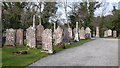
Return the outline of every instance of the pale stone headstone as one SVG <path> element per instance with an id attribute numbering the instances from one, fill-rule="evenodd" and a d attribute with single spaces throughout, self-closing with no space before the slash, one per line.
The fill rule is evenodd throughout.
<path id="1" fill-rule="evenodd" d="M 96 27 L 96 37 L 99 37 L 99 27 Z"/>
<path id="2" fill-rule="evenodd" d="M 108 30 L 107 30 L 105 31 L 104 32 L 104 37 L 108 37 Z"/>
<path id="3" fill-rule="evenodd" d="M 90 38 L 91 36 L 91 30 L 88 26 L 85 30 L 85 36 L 86 38 Z"/>
<path id="4" fill-rule="evenodd" d="M 62 30 L 60 26 L 59 25 L 55 31 L 55 40 L 54 45 L 58 45 L 57 44 L 62 42 L 62 38 L 63 28 Z"/>
<path id="5" fill-rule="evenodd" d="M 83 39 L 84 41 L 85 37 L 85 31 L 83 26 L 79 31 L 79 35 L 80 39 Z"/>
<path id="6" fill-rule="evenodd" d="M 42 41 L 42 33 L 44 29 L 44 27 L 43 26 L 39 24 L 37 27 L 36 34 L 37 41 Z"/>
<path id="7" fill-rule="evenodd" d="M 28 46 L 31 48 L 35 48 L 36 46 L 36 36 L 35 32 L 36 34 L 36 29 L 35 28 L 30 26 L 26 31 L 26 35 L 27 45 Z"/>
<path id="8" fill-rule="evenodd" d="M 79 37 L 78 30 L 77 32 L 75 27 L 73 31 L 74 33 L 74 41 L 79 41 Z"/>
<path id="9" fill-rule="evenodd" d="M 47 52 L 49 53 L 53 53 L 52 42 L 52 30 L 50 29 L 45 29 L 42 34 L 42 49 L 49 51 Z"/>
<path id="10" fill-rule="evenodd" d="M 117 37 L 117 31 L 115 29 L 113 32 L 113 37 Z"/>
<path id="11" fill-rule="evenodd" d="M 76 22 L 76 28 L 74 28 L 74 41 L 79 41 L 79 36 L 78 31 L 79 33 L 78 28 L 78 22 Z"/>
<path id="12" fill-rule="evenodd" d="M 19 45 L 23 45 L 23 29 L 20 29 L 16 30 L 16 44 Z"/>
<path id="13" fill-rule="evenodd" d="M 15 46 L 15 38 L 16 30 L 15 30 L 11 28 L 12 29 L 6 29 L 6 38 L 5 45 L 10 45 Z"/>
<path id="14" fill-rule="evenodd" d="M 112 37 L 112 30 L 110 28 L 108 31 L 108 37 Z"/>

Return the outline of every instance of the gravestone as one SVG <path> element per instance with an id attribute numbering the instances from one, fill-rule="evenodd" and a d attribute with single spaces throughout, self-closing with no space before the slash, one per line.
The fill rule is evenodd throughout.
<path id="1" fill-rule="evenodd" d="M 79 37 L 78 30 L 78 22 L 76 22 L 76 28 L 74 28 L 74 41 L 79 41 Z"/>
<path id="2" fill-rule="evenodd" d="M 72 39 L 72 29 L 70 28 L 65 27 L 63 33 L 63 42 L 70 42 Z"/>
<path id="3" fill-rule="evenodd" d="M 85 38 L 90 38 L 91 36 L 91 30 L 88 26 L 85 30 Z"/>
<path id="4" fill-rule="evenodd" d="M 15 38 L 16 30 L 15 30 L 11 28 L 12 29 L 6 29 L 6 38 L 5 45 L 8 45 L 15 46 Z"/>
<path id="5" fill-rule="evenodd" d="M 42 33 L 44 29 L 44 28 L 40 23 L 37 27 L 36 34 L 37 41 L 37 45 L 41 45 L 42 39 Z"/>
<path id="6" fill-rule="evenodd" d="M 35 48 L 36 46 L 36 36 L 35 32 L 36 34 L 36 29 L 35 28 L 30 26 L 27 30 L 26 28 L 26 34 L 27 46 L 29 46 L 31 48 Z"/>
<path id="7" fill-rule="evenodd" d="M 79 35 L 77 30 L 76 32 L 76 28 L 73 29 L 74 35 L 74 41 L 79 41 Z"/>
<path id="8" fill-rule="evenodd" d="M 117 31 L 115 29 L 113 32 L 113 37 L 117 37 Z"/>
<path id="9" fill-rule="evenodd" d="M 23 29 L 20 29 L 16 30 L 16 44 L 19 45 L 23 45 Z"/>
<path id="10" fill-rule="evenodd" d="M 112 30 L 110 28 L 108 31 L 108 37 L 112 37 Z"/>
<path id="11" fill-rule="evenodd" d="M 96 27 L 96 37 L 99 37 L 99 27 Z"/>
<path id="12" fill-rule="evenodd" d="M 68 35 L 70 40 L 72 40 L 73 39 L 72 30 L 69 26 L 68 31 Z"/>
<path id="13" fill-rule="evenodd" d="M 54 45 L 58 45 L 57 44 L 62 42 L 62 35 L 63 31 L 59 25 L 55 31 L 55 40 Z"/>
<path id="14" fill-rule="evenodd" d="M 107 30 L 105 31 L 104 32 L 104 37 L 108 37 L 108 30 Z"/>
<path id="15" fill-rule="evenodd" d="M 42 34 L 42 49 L 46 50 L 47 51 L 49 52 L 47 53 L 53 53 L 52 42 L 52 30 L 50 29 L 45 29 Z"/>
<path id="16" fill-rule="evenodd" d="M 84 40 L 85 38 L 85 31 L 83 26 L 79 31 L 79 36 L 81 40 Z"/>

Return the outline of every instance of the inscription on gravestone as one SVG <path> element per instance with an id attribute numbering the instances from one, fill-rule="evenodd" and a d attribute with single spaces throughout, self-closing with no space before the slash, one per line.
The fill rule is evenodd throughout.
<path id="1" fill-rule="evenodd" d="M 52 30 L 50 29 L 45 29 L 42 34 L 42 49 L 49 51 L 47 52 L 49 53 L 53 53 L 52 42 Z"/>

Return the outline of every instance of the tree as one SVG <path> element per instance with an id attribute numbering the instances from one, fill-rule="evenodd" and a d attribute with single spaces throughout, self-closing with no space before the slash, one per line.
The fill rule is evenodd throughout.
<path id="1" fill-rule="evenodd" d="M 54 2 L 45 2 L 43 11 L 41 12 L 43 12 L 41 20 L 43 25 L 44 25 L 45 28 L 52 28 L 53 25 L 49 23 L 49 19 L 50 17 L 55 15 L 57 10 L 56 4 L 58 3 Z M 46 24 L 47 24 L 47 25 L 46 26 Z"/>
<path id="2" fill-rule="evenodd" d="M 21 27 L 22 25 L 20 23 L 21 14 L 23 11 L 24 6 L 25 8 L 26 3 L 22 3 L 18 2 L 14 3 L 16 2 L 3 2 L 4 6 L 3 7 L 3 11 L 2 9 L 3 13 L 2 15 L 3 21 L 3 29 L 10 28 L 15 28 L 16 29 Z"/>

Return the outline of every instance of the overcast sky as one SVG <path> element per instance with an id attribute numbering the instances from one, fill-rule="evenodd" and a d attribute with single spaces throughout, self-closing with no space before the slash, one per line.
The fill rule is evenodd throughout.
<path id="1" fill-rule="evenodd" d="M 101 16 L 103 12 L 104 14 L 104 15 L 108 15 L 112 14 L 113 6 L 116 6 L 117 10 L 118 8 L 118 2 L 120 2 L 120 0 L 95 0 L 98 1 L 101 3 L 102 2 L 103 3 L 101 7 L 96 9 L 94 13 L 96 17 L 97 16 Z M 64 9 L 65 8 L 58 8 L 58 12 L 61 12 L 62 13 L 61 17 L 64 18 L 65 16 L 64 12 L 65 14 Z M 76 3 L 77 0 L 71 0 L 73 1 L 69 0 L 68 2 L 71 3 L 75 1 Z M 68 12 L 70 10 L 68 7 Z M 79 0 L 80 1 L 82 0 Z M 103 10 L 104 10 L 105 11 L 103 11 Z"/>

